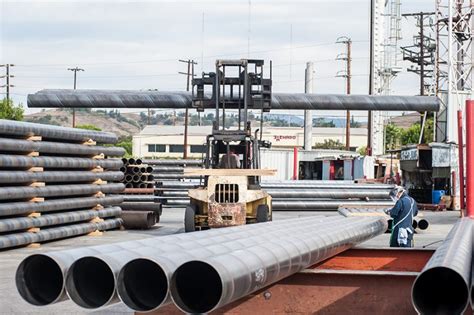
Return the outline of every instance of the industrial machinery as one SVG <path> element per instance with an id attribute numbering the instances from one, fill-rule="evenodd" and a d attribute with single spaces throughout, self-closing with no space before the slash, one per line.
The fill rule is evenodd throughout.
<path id="1" fill-rule="evenodd" d="M 204 163 L 205 168 L 198 173 L 204 176 L 204 184 L 200 187 L 189 190 L 190 204 L 186 207 L 185 216 L 185 228 L 186 232 L 204 229 L 240 225 L 251 223 L 270 221 L 272 217 L 271 206 L 271 196 L 260 188 L 260 176 L 271 174 L 265 170 L 260 170 L 260 147 L 271 147 L 270 143 L 262 140 L 263 113 L 270 111 L 272 98 L 271 83 L 271 65 L 270 69 L 270 78 L 264 78 L 264 60 L 241 60 L 216 60 L 216 72 L 203 73 L 202 78 L 193 79 L 192 106 L 201 112 L 212 104 L 215 108 L 215 118 L 213 125 L 212 134 L 208 135 L 206 141 Z M 260 128 L 252 133 L 249 113 L 250 109 L 260 110 Z M 230 121 L 226 115 L 228 109 L 237 110 L 237 120 Z M 260 140 L 258 137 L 260 129 Z"/>

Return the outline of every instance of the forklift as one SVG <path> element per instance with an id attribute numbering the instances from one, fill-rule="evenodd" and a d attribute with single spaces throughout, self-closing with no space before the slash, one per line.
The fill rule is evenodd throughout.
<path id="1" fill-rule="evenodd" d="M 241 60 L 216 60 L 216 72 L 203 73 L 201 78 L 192 78 L 192 106 L 200 113 L 208 106 L 215 107 L 215 117 L 211 134 L 206 137 L 204 160 L 204 169 L 187 170 L 203 177 L 202 185 L 187 192 L 191 203 L 186 206 L 184 223 L 186 232 L 271 221 L 272 217 L 271 196 L 260 187 L 260 177 L 264 175 L 275 175 L 275 170 L 260 170 L 260 147 L 270 148 L 272 143 L 262 140 L 263 112 L 270 112 L 272 95 L 271 64 L 270 62 L 270 78 L 264 78 L 264 60 L 239 59 Z M 248 112 L 252 109 L 261 111 L 260 128 L 252 132 Z M 226 119 L 226 110 L 237 110 L 238 122 L 234 122 L 232 126 Z"/>

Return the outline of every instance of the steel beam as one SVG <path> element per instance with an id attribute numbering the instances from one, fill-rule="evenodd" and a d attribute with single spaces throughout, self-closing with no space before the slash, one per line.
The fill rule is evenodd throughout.
<path id="1" fill-rule="evenodd" d="M 443 243 L 436 251 L 414 282 L 412 290 L 412 302 L 416 310 L 421 314 L 463 314 L 467 307 L 470 299 L 471 271 L 473 237 L 473 220 L 469 218 L 465 218 L 459 220 L 450 231 Z"/>
<path id="2" fill-rule="evenodd" d="M 112 170 L 119 170 L 123 166 L 121 159 L 95 159 L 85 158 L 63 157 L 57 157 L 41 156 L 35 157 L 16 155 L 0 155 L 0 168 L 26 168 L 37 167 L 52 168 L 65 169 L 69 168 L 74 169 L 92 169 L 99 166 L 105 169 Z"/>
<path id="3" fill-rule="evenodd" d="M 387 225 L 386 220 L 378 218 L 346 218 L 346 222 L 340 222 L 319 228 L 316 234 L 312 228 L 306 230 L 307 225 L 301 222 L 301 231 L 288 233 L 282 229 L 280 238 L 271 241 L 234 251 L 230 253 L 187 262 L 183 264 L 174 272 L 170 284 L 170 289 L 173 300 L 180 310 L 187 313 L 207 313 L 217 309 L 252 293 L 263 287 L 267 286 L 348 249 L 357 244 L 372 238 L 385 232 Z"/>
<path id="4" fill-rule="evenodd" d="M 41 124 L 0 119 L 0 135 L 19 136 L 40 136 L 46 139 L 53 139 L 69 141 L 84 141 L 93 140 L 98 142 L 112 144 L 118 141 L 117 135 L 108 132 L 96 131 L 72 128 L 56 126 Z"/>
<path id="5" fill-rule="evenodd" d="M 0 203 L 0 217 L 5 216 L 9 216 L 25 214 L 36 212 L 41 213 L 75 209 L 83 209 L 100 205 L 105 206 L 118 205 L 123 201 L 123 197 L 119 195 L 114 196 L 98 197 L 86 197 L 74 198 L 45 200 L 44 202 L 14 202 Z"/>
<path id="6" fill-rule="evenodd" d="M 191 108 L 192 96 L 190 92 L 130 91 L 112 90 L 43 90 L 33 94 L 28 94 L 27 107 L 56 108 L 63 108 L 67 107 L 78 108 L 169 108 L 180 109 Z M 295 93 L 272 93 L 272 109 L 279 110 L 372 110 L 395 111 L 428 111 L 435 112 L 439 110 L 440 103 L 438 97 L 397 96 L 353 95 L 326 95 Z M 209 103 L 209 108 L 213 107 Z"/>

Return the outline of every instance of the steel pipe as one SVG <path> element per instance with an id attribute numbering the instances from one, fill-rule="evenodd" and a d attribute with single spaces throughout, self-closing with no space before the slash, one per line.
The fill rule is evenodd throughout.
<path id="1" fill-rule="evenodd" d="M 282 230 L 280 238 L 224 254 L 187 262 L 181 265 L 173 274 L 170 284 L 170 289 L 173 300 L 180 310 L 187 313 L 207 313 L 248 295 L 262 288 L 348 249 L 353 246 L 384 233 L 387 228 L 387 223 L 385 219 L 377 218 L 345 218 L 346 222 L 340 222 L 322 227 L 315 233 L 314 229 L 303 222 L 299 225 L 302 231 L 289 233 Z"/>
<path id="2" fill-rule="evenodd" d="M 156 216 L 155 212 L 151 211 L 128 211 L 126 210 L 122 212 L 121 217 L 123 220 L 123 224 L 126 229 L 148 229 L 155 225 L 156 221 Z"/>
<path id="3" fill-rule="evenodd" d="M 184 167 L 176 166 L 159 166 L 152 169 L 155 173 L 166 172 L 172 172 L 183 173 L 184 169 Z"/>
<path id="4" fill-rule="evenodd" d="M 116 172 L 103 172 L 81 171 L 50 171 L 40 172 L 18 171 L 0 171 L 0 183 L 10 183 L 8 184 L 17 183 L 46 182 L 60 183 L 73 182 L 92 182 L 100 179 L 106 181 L 118 181 L 122 180 L 124 176 L 122 172 L 114 171 Z"/>
<path id="5" fill-rule="evenodd" d="M 50 157 L 44 156 L 34 157 L 14 155 L 0 155 L 0 168 L 9 168 L 13 167 L 18 168 L 41 167 L 47 168 L 68 169 L 66 168 L 77 169 L 92 169 L 99 166 L 105 169 L 112 170 L 119 170 L 122 165 L 122 161 L 119 159 L 106 159 L 102 160 L 98 159 L 81 158 L 67 157 Z"/>
<path id="6" fill-rule="evenodd" d="M 148 202 L 125 202 L 119 205 L 121 206 L 122 210 L 137 211 L 152 211 L 157 212 L 161 214 L 162 209 L 162 205 L 160 203 Z"/>
<path id="7" fill-rule="evenodd" d="M 91 139 L 97 142 L 115 144 L 118 140 L 116 135 L 108 132 L 96 131 L 72 128 L 56 126 L 41 124 L 0 119 L 0 134 L 6 135 L 23 136 L 32 136 L 34 135 L 49 139 L 69 140 L 74 141 L 86 141 Z"/>
<path id="8" fill-rule="evenodd" d="M 81 195 L 88 195 L 100 192 L 107 193 L 119 193 L 123 191 L 125 187 L 122 183 L 113 183 L 111 184 L 98 185 L 94 184 L 85 184 L 63 185 L 56 185 L 37 187 L 4 187 L 0 188 L 0 200 L 11 200 L 38 197 L 74 196 Z"/>
<path id="9" fill-rule="evenodd" d="M 123 197 L 119 195 L 114 196 L 98 197 L 86 197 L 74 198 L 45 200 L 44 202 L 16 202 L 0 203 L 0 216 L 9 216 L 25 214 L 36 212 L 42 213 L 47 212 L 52 212 L 61 210 L 82 209 L 99 205 L 106 206 L 118 205 L 123 201 Z"/>
<path id="10" fill-rule="evenodd" d="M 435 252 L 416 279 L 412 288 L 412 303 L 419 314 L 463 314 L 467 307 L 469 300 L 469 296 L 472 255 L 473 249 L 472 232 L 473 226 L 472 219 L 468 218 L 464 218 L 459 220 L 451 230 L 442 244 Z"/>
<path id="11" fill-rule="evenodd" d="M 185 257 L 203 257 L 221 252 L 225 252 L 246 246 L 256 236 L 264 235 L 268 239 L 273 235 L 277 235 L 283 223 L 291 231 L 299 226 L 300 222 L 308 219 L 297 219 L 291 221 L 260 225 L 259 231 L 246 227 L 236 227 L 229 229 L 213 230 L 199 235 L 190 233 L 182 236 L 178 240 L 173 236 L 160 237 L 153 240 L 145 240 L 141 243 L 148 242 L 148 246 L 137 246 L 132 250 L 128 250 L 89 257 L 83 257 L 72 264 L 67 274 L 66 285 L 68 293 L 72 300 L 82 307 L 89 308 L 96 308 L 105 306 L 116 301 L 114 290 L 105 290 L 91 294 L 91 289 L 95 288 L 100 284 L 105 284 L 107 288 L 112 288 L 117 282 L 119 291 L 125 303 L 135 309 L 132 299 L 138 303 L 147 303 L 146 299 L 152 299 L 152 307 L 143 306 L 143 310 L 148 311 L 156 308 L 169 301 L 167 290 L 167 280 L 173 271 Z M 160 263 L 152 264 L 144 264 L 140 261 L 132 266 L 126 267 L 133 259 L 141 259 L 146 256 L 158 259 Z M 326 218 L 312 219 L 313 227 L 322 222 L 333 222 L 343 219 L 338 217 Z M 96 269 L 107 270 L 101 277 L 91 276 L 87 270 L 98 270 Z M 150 286 L 147 292 L 142 292 L 137 288 Z M 166 257 L 161 257 L 166 253 L 170 254 Z M 124 270 L 121 277 L 119 271 Z M 149 282 L 157 280 L 153 285 Z M 242 242 L 235 242 L 236 238 Z M 145 265 L 149 268 L 139 268 L 144 266 Z M 126 279 L 124 284 L 121 279 Z M 132 280 L 129 271 L 133 275 Z M 147 274 L 145 278 L 143 271 Z M 224 244 L 229 244 L 226 248 Z"/>
<path id="12" fill-rule="evenodd" d="M 156 196 L 150 195 L 122 195 L 124 201 L 137 202 L 159 202 L 159 200 Z"/>
<path id="13" fill-rule="evenodd" d="M 117 207 L 112 207 L 101 210 L 90 209 L 92 210 L 82 210 L 78 211 L 57 213 L 36 217 L 24 217 L 5 219 L 0 219 L 0 232 L 6 232 L 20 230 L 35 227 L 40 227 L 58 225 L 68 223 L 84 221 L 92 219 L 96 217 L 104 218 L 118 216 L 121 214 L 121 208 Z"/>
<path id="14" fill-rule="evenodd" d="M 27 101 L 28 107 L 57 108 L 71 107 L 76 108 L 169 108 L 180 109 L 191 108 L 192 96 L 190 92 L 133 91 L 113 90 L 42 90 L 34 94 L 29 94 Z M 439 110 L 440 102 L 437 97 L 399 96 L 350 95 L 334 95 L 328 94 L 324 95 L 297 93 L 272 93 L 272 109 L 277 110 L 372 110 L 395 111 L 428 111 L 435 112 Z M 214 108 L 210 102 L 206 108 Z M 209 100 L 211 95 L 206 95 Z"/>
<path id="15" fill-rule="evenodd" d="M 426 219 L 422 219 L 418 221 L 418 227 L 419 229 L 424 230 L 428 229 L 429 225 L 429 223 Z"/>
<path id="16" fill-rule="evenodd" d="M 14 139 L 0 138 L 0 152 L 39 152 L 45 154 L 60 154 L 80 156 L 93 156 L 103 154 L 106 156 L 121 156 L 125 154 L 125 149 L 118 147 L 114 147 L 96 146 L 77 144 L 42 141 L 31 141 L 19 139 Z"/>
<path id="17" fill-rule="evenodd" d="M 31 304 L 39 306 L 52 304 L 67 299 L 63 286 L 64 279 L 65 263 L 74 259 L 74 256 L 62 255 L 62 261 L 58 263 L 54 254 L 50 253 L 48 254 L 37 254 L 29 256 L 22 261 L 17 269 L 15 277 L 16 286 L 22 298 Z M 85 234 L 98 230 L 107 230 L 117 228 L 121 225 L 122 219 L 111 219 L 96 223 L 85 223 L 54 228 L 45 229 L 36 233 L 22 233 L 5 236 L 0 236 L 0 247 L 4 248 L 51 240 Z"/>
<path id="18" fill-rule="evenodd" d="M 153 196 L 154 190 L 155 189 L 141 188 L 129 188 L 124 190 L 124 194 L 152 194 Z"/>
<path id="19" fill-rule="evenodd" d="M 466 186 L 466 216 L 474 219 L 474 100 L 467 100 L 465 105 L 466 117 Z M 462 173 L 461 176 L 465 176 Z"/>
<path id="20" fill-rule="evenodd" d="M 185 159 L 187 160 L 179 159 L 168 159 L 170 160 L 162 159 L 144 159 L 143 162 L 144 164 L 153 165 L 164 165 L 162 166 L 169 165 L 173 166 L 178 165 L 186 165 L 191 166 L 191 165 L 195 166 L 203 164 L 202 160 L 197 160 Z"/>
<path id="21" fill-rule="evenodd" d="M 340 200 L 322 200 L 314 201 L 315 200 L 304 201 L 293 200 L 289 201 L 281 200 L 275 201 L 275 199 L 272 203 L 272 209 L 275 211 L 281 210 L 284 211 L 292 211 L 290 210 L 299 211 L 337 210 L 339 206 L 343 205 L 360 207 L 369 206 L 374 206 L 389 207 L 394 205 L 394 202 L 390 201 L 370 201 L 366 202 L 360 201 Z"/>
<path id="22" fill-rule="evenodd" d="M 297 199 L 304 198 L 314 198 L 343 199 L 357 198 L 361 199 L 363 198 L 374 199 L 390 199 L 389 195 L 389 191 L 385 190 L 356 190 L 336 189 L 312 190 L 307 189 L 303 190 L 296 189 L 290 190 L 269 190 L 268 188 L 267 193 L 273 197 L 271 198 L 293 198 Z"/>
<path id="23" fill-rule="evenodd" d="M 35 233 L 25 232 L 0 236 L 0 249 L 19 246 L 33 243 L 37 243 L 52 240 L 74 236 L 88 233 L 97 230 L 104 230 L 116 228 L 121 225 L 121 219 L 110 219 L 102 222 L 94 223 L 83 223 L 45 229 Z"/>

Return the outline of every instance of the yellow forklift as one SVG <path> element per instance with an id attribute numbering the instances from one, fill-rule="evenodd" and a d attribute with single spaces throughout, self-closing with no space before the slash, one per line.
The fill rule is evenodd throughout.
<path id="1" fill-rule="evenodd" d="M 262 140 L 263 113 L 271 110 L 271 66 L 269 78 L 265 80 L 263 70 L 264 60 L 254 60 L 242 59 L 238 60 L 216 60 L 216 72 L 203 73 L 202 78 L 193 79 L 193 107 L 202 112 L 209 103 L 215 105 L 215 120 L 213 124 L 212 134 L 207 136 L 204 160 L 205 169 L 191 169 L 185 170 L 185 175 L 198 175 L 203 177 L 203 183 L 200 187 L 189 190 L 190 204 L 186 207 L 184 224 L 186 232 L 270 221 L 272 217 L 271 196 L 260 187 L 260 176 L 270 176 L 275 174 L 274 170 L 260 170 L 260 147 L 270 148 L 271 143 Z M 261 111 L 260 126 L 253 135 L 248 117 L 248 109 L 256 109 Z M 226 110 L 236 110 L 238 115 L 238 122 L 231 126 L 226 124 Z M 260 129 L 260 140 L 258 137 Z"/>

